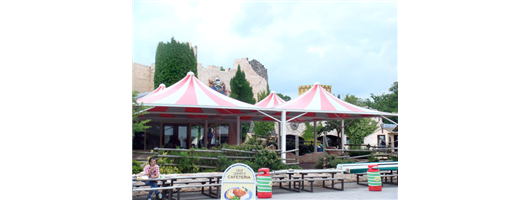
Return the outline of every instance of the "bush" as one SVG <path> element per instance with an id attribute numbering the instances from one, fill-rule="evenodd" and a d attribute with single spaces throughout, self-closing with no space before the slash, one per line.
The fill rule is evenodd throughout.
<path id="1" fill-rule="evenodd" d="M 393 161 L 398 161 L 398 157 L 396 156 L 392 156 L 389 158 Z"/>
<path id="2" fill-rule="evenodd" d="M 332 168 L 336 168 L 338 164 L 347 163 L 354 163 L 354 161 L 346 159 L 339 159 L 334 155 L 329 155 L 325 157 L 319 157 L 319 159 L 315 164 L 313 168 L 315 169 Z M 325 162 L 325 166 L 324 164 Z"/>
<path id="3" fill-rule="evenodd" d="M 201 152 L 196 152 L 194 148 L 184 152 L 170 151 L 169 153 L 164 151 L 159 151 L 159 155 L 178 155 L 183 157 L 177 158 L 158 158 L 158 164 L 174 163 L 178 165 L 177 167 L 173 166 L 164 166 L 161 172 L 168 173 L 185 173 L 208 172 L 213 171 L 222 172 L 226 170 L 226 168 L 235 163 L 243 163 L 248 165 L 256 171 L 260 168 L 269 168 L 270 170 L 293 169 L 301 169 L 301 167 L 294 165 L 287 165 L 281 162 L 281 160 L 275 151 L 269 151 L 268 147 L 264 146 L 261 141 L 260 141 L 253 138 L 248 141 L 240 145 L 233 145 L 223 144 L 222 147 L 213 147 L 209 150 L 221 150 L 222 148 L 249 151 L 256 150 L 256 154 L 237 152 L 230 152 L 225 154 L 221 153 Z M 244 156 L 253 157 L 253 159 L 237 160 L 227 158 L 226 156 Z M 204 159 L 194 159 L 189 155 L 204 157 L 220 157 L 216 160 Z M 197 165 L 215 166 L 215 169 L 198 168 Z M 202 149 L 207 149 L 203 147 Z"/>
<path id="4" fill-rule="evenodd" d="M 276 152 L 272 151 L 264 150 L 260 150 L 262 151 L 258 151 L 253 160 L 254 161 L 249 161 L 254 163 L 251 167 L 256 171 L 260 168 L 268 168 L 271 170 L 288 169 L 288 167 L 284 164 L 283 164 L 281 160 L 278 156 Z"/>
<path id="5" fill-rule="evenodd" d="M 135 160 L 133 160 L 132 163 L 132 172 L 133 174 L 137 174 L 143 171 L 143 169 L 140 162 L 139 162 Z"/>
<path id="6" fill-rule="evenodd" d="M 371 162 L 379 162 L 379 159 L 374 157 L 373 153 L 369 158 L 368 161 Z"/>

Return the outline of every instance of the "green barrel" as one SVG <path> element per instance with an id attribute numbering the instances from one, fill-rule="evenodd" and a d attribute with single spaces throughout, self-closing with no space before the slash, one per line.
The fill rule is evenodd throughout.
<path id="1" fill-rule="evenodd" d="M 381 191 L 382 187 L 381 177 L 380 172 L 377 165 L 368 165 L 367 177 L 368 181 L 369 191 Z"/>
<path id="2" fill-rule="evenodd" d="M 268 192 L 272 192 L 272 181 L 271 176 L 258 176 L 257 179 L 257 191 L 258 193 L 263 192 L 267 193 Z"/>

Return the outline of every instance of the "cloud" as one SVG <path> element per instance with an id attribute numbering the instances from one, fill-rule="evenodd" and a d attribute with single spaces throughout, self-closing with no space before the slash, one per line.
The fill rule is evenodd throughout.
<path id="1" fill-rule="evenodd" d="M 152 2 L 135 2 L 133 11 L 134 19 L 133 38 L 134 61 L 144 64 L 154 63 L 157 42 L 168 41 L 173 35 L 176 40 L 190 42 L 198 47 L 198 61 L 204 65 L 213 65 L 231 68 L 234 60 L 245 57 L 258 60 L 268 69 L 270 89 L 294 97 L 298 95 L 297 90 L 299 85 L 310 85 L 317 81 L 325 85 L 332 85 L 333 94 L 352 94 L 366 99 L 370 93 L 378 93 L 388 90 L 392 82 L 397 81 L 397 3 L 333 2 L 195 2 L 191 3 L 183 2 L 156 3 Z"/>
<path id="2" fill-rule="evenodd" d="M 309 46 L 307 49 L 307 52 L 312 53 L 318 53 L 319 57 L 322 58 L 325 52 L 329 50 L 329 47 L 324 46 L 320 47 Z"/>

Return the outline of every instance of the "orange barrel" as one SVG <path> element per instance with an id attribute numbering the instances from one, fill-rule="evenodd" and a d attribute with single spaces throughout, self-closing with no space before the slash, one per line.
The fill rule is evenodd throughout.
<path id="1" fill-rule="evenodd" d="M 382 185 L 380 171 L 377 164 L 373 164 L 375 165 L 368 165 L 368 169 L 367 174 L 368 183 L 369 191 L 381 191 L 382 189 Z"/>
<path id="2" fill-rule="evenodd" d="M 258 170 L 257 181 L 257 197 L 260 198 L 271 198 L 272 196 L 272 181 L 271 176 L 269 173 L 269 169 L 267 168 L 261 168 Z"/>

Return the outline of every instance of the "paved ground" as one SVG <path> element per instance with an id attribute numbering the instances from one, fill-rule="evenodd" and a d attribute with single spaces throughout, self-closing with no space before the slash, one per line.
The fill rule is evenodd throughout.
<path id="1" fill-rule="evenodd" d="M 340 191 L 322 188 L 323 187 L 314 187 L 314 191 L 313 193 L 302 191 L 299 193 L 273 187 L 273 195 L 271 199 L 278 200 L 290 200 L 301 199 L 306 200 L 310 199 L 329 200 L 345 199 L 352 200 L 372 199 L 383 200 L 393 200 L 398 199 L 398 186 L 390 184 L 384 184 L 382 191 L 369 191 L 367 186 L 358 185 L 354 182 L 350 183 L 344 183 L 345 191 Z M 197 200 L 201 199 L 208 200 L 214 199 L 200 194 L 200 192 L 189 192 L 181 194 L 181 200 Z M 134 200 L 146 200 L 146 195 L 143 196 L 139 196 L 131 198 Z M 154 195 L 152 195 L 152 200 L 156 199 Z M 337 184 L 336 186 L 341 186 Z"/>

